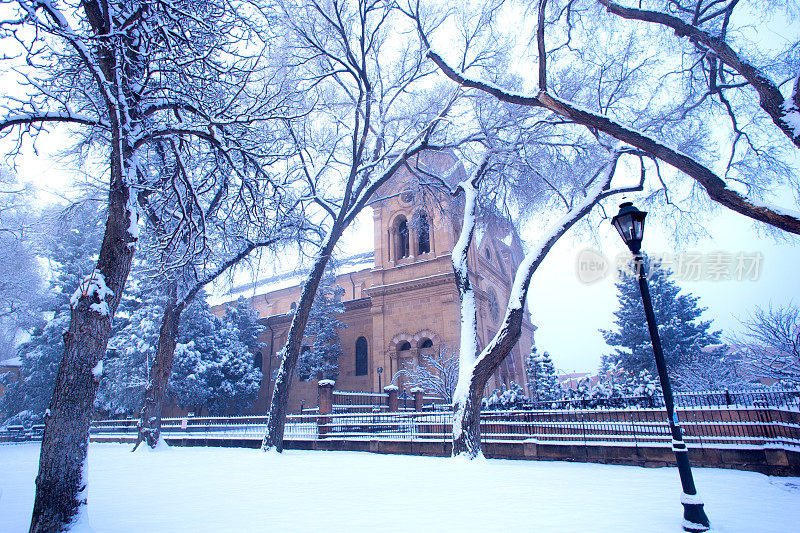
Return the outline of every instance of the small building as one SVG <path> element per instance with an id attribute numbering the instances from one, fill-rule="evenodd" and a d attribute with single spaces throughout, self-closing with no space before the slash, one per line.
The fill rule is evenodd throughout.
<path id="1" fill-rule="evenodd" d="M 371 204 L 374 222 L 373 251 L 340 259 L 336 282 L 345 292 L 342 299 L 346 311 L 338 318 L 348 326 L 339 332 L 343 349 L 336 386 L 336 390 L 377 392 L 394 380 L 402 392 L 406 382 L 398 371 L 411 362 L 418 362 L 421 354 L 431 354 L 442 347 L 455 351 L 459 349 L 460 307 L 451 260 L 451 251 L 457 239 L 462 217 L 448 215 L 449 197 L 436 196 L 435 201 L 422 201 L 408 184 L 409 171 L 403 170 L 381 189 Z M 482 347 L 495 335 L 502 320 L 516 270 L 523 258 L 521 242 L 512 224 L 498 220 L 483 225 L 474 237 L 468 261 L 478 307 L 478 335 Z M 263 379 L 255 410 L 259 414 L 267 411 L 274 383 L 274 376 L 280 362 L 275 356 L 286 342 L 288 331 L 306 273 L 300 271 L 233 287 L 223 299 L 230 302 L 243 295 L 267 327 L 260 340 L 267 346 L 255 357 L 263 372 Z M 525 387 L 524 357 L 532 348 L 534 327 L 526 309 L 520 340 L 487 385 L 488 391 L 513 381 Z M 295 375 L 291 390 L 288 411 L 299 412 L 301 405 L 314 406 L 317 400 L 317 385 L 315 380 Z M 455 167 L 464 177 L 463 168 L 453 154 L 428 152 L 422 155 L 425 165 L 444 171 Z M 211 309 L 220 316 L 224 313 L 224 304 Z M 446 203 L 444 210 L 438 202 Z"/>

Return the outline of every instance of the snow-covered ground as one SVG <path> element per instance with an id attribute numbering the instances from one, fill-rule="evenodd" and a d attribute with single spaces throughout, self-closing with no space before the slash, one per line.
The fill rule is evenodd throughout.
<path id="1" fill-rule="evenodd" d="M 389 531 L 507 531 L 649 533 L 681 531 L 680 486 L 675 468 L 650 469 L 577 463 L 488 460 L 470 463 L 449 459 L 347 452 L 287 451 L 283 455 L 265 454 L 257 450 L 229 448 L 172 448 L 157 452 L 143 451 L 131 454 L 129 445 L 91 444 L 89 458 L 89 519 L 96 532 L 193 532 L 309 531 L 318 532 Z M 696 468 L 695 477 L 715 532 L 800 532 L 800 478 L 780 478 L 742 471 Z M 0 445 L 0 532 L 27 532 L 33 499 L 38 455 L 38 444 Z"/>

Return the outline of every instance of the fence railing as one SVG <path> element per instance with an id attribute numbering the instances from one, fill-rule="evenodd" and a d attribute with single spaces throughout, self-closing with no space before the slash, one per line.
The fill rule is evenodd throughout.
<path id="1" fill-rule="evenodd" d="M 800 390 L 753 391 L 730 391 L 726 390 L 694 393 L 674 393 L 675 406 L 687 408 L 694 407 L 713 407 L 717 406 L 736 407 L 789 407 L 800 408 Z M 577 397 L 548 401 L 539 401 L 528 399 L 517 402 L 515 408 L 523 410 L 597 409 L 607 408 L 611 409 L 631 407 L 658 408 L 664 408 L 663 394 L 655 394 L 651 396 L 622 396 L 581 398 Z M 505 409 L 503 405 L 495 405 L 488 408 Z"/>
<path id="2" fill-rule="evenodd" d="M 389 409 L 388 402 L 389 394 L 385 393 L 355 392 L 339 391 L 333 391 L 333 408 L 335 412 L 370 412 L 385 411 Z"/>
<path id="3" fill-rule="evenodd" d="M 488 411 L 481 414 L 481 428 L 483 441 L 518 441 L 532 439 L 541 443 L 576 443 L 605 445 L 670 446 L 671 437 L 665 411 L 655 408 L 606 409 L 513 411 Z M 321 440 L 325 439 L 364 440 L 450 440 L 452 435 L 452 411 L 399 412 L 385 411 L 289 415 L 285 428 L 285 440 Z M 724 447 L 730 445 L 800 447 L 800 411 L 794 409 L 754 407 L 730 408 L 695 408 L 678 409 L 678 415 L 687 443 L 699 446 Z M 260 440 L 266 430 L 266 416 L 236 417 L 171 418 L 162 420 L 162 433 L 165 438 L 185 438 L 213 440 L 227 439 Z M 136 420 L 105 420 L 92 423 L 91 432 L 93 436 L 136 436 Z"/>

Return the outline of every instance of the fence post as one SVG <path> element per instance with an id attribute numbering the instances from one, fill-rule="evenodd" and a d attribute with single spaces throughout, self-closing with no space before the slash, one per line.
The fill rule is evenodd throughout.
<path id="1" fill-rule="evenodd" d="M 388 395 L 388 408 L 389 412 L 395 412 L 399 411 L 398 396 L 398 387 L 395 385 L 388 385 L 383 389 Z"/>
<path id="2" fill-rule="evenodd" d="M 325 415 L 330 415 L 333 411 L 333 393 L 335 381 L 331 380 L 320 380 L 318 383 L 318 410 L 317 425 L 318 437 L 322 440 L 329 430 L 330 417 Z"/>
<path id="3" fill-rule="evenodd" d="M 423 401 L 424 389 L 420 387 L 415 387 L 410 390 L 414 397 L 414 412 L 422 412 L 423 408 Z"/>

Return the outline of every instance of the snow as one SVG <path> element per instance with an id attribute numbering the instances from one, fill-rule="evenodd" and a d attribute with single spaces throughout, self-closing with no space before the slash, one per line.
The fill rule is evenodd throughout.
<path id="1" fill-rule="evenodd" d="M 95 269 L 92 273 L 84 277 L 73 294 L 70 299 L 70 306 L 74 309 L 82 297 L 87 297 L 91 301 L 94 296 L 97 296 L 99 303 L 90 303 L 90 309 L 104 316 L 109 316 L 109 310 L 107 302 L 105 301 L 106 297 L 115 295 L 107 286 L 103 275 L 99 270 Z"/>
<path id="2" fill-rule="evenodd" d="M 96 381 L 100 381 L 98 380 L 102 377 L 103 371 L 103 361 L 102 359 L 98 361 L 98 363 L 93 367 L 92 372 L 92 373 Z"/>
<path id="3" fill-rule="evenodd" d="M 487 459 L 478 461 L 351 452 L 287 451 L 281 454 L 238 448 L 170 448 L 168 453 L 130 453 L 130 445 L 90 444 L 88 520 L 97 533 L 156 531 L 183 532 L 223 531 L 316 531 L 347 532 L 386 531 L 518 531 L 642 533 L 680 533 L 682 523 L 681 488 L 676 468 L 647 468 L 564 462 L 536 462 Z M 782 533 L 794 530 L 800 518 L 800 478 L 781 478 L 734 470 L 694 468 L 694 476 L 714 531 L 728 533 Z M 30 519 L 38 460 L 38 444 L 0 445 L 0 531 L 26 532 Z"/>
<path id="4" fill-rule="evenodd" d="M 783 120 L 789 125 L 793 132 L 795 136 L 800 136 L 800 111 L 794 110 L 784 115 Z"/>
<path id="5" fill-rule="evenodd" d="M 0 362 L 0 366 L 13 367 L 21 367 L 22 363 L 21 357 L 14 357 L 1 361 Z"/>
<path id="6" fill-rule="evenodd" d="M 470 285 L 468 289 L 461 289 L 460 318 L 459 376 L 453 395 L 453 404 L 455 408 L 455 421 L 453 425 L 453 439 L 459 439 L 461 435 L 463 418 L 465 413 L 468 393 L 471 385 L 473 366 L 477 349 L 477 311 L 474 290 Z M 451 259 L 455 271 L 462 280 L 469 281 L 468 260 L 468 249 L 472 240 L 476 224 L 477 198 L 477 191 L 471 179 L 467 179 L 459 184 L 465 194 L 464 212 L 461 232 L 456 243 L 453 247 Z M 487 162 L 488 153 L 479 169 Z"/>
<path id="7" fill-rule="evenodd" d="M 256 294 L 265 294 L 294 287 L 298 287 L 306 280 L 311 268 L 301 267 L 294 270 L 280 273 L 270 277 L 260 279 L 253 282 L 237 285 L 226 291 L 212 295 L 209 299 L 210 305 L 216 305 L 232 301 L 241 296 L 248 298 Z M 336 271 L 337 277 L 374 268 L 374 250 L 337 259 L 337 267 Z"/>
<path id="8" fill-rule="evenodd" d="M 388 385 L 384 387 L 384 391 L 396 391 L 398 390 L 398 386 L 396 385 Z"/>
<path id="9" fill-rule="evenodd" d="M 681 503 L 689 505 L 703 505 L 704 503 L 701 497 L 697 494 L 692 495 L 683 493 L 681 495 Z"/>
<path id="10" fill-rule="evenodd" d="M 318 385 L 323 386 L 333 386 L 335 385 L 335 381 L 330 379 L 324 379 L 318 381 Z"/>
<path id="11" fill-rule="evenodd" d="M 785 99 L 783 106 L 784 115 L 783 118 L 784 122 L 791 128 L 795 137 L 800 136 L 800 112 L 795 105 L 797 98 L 796 92 L 798 88 L 796 84 L 789 98 Z"/>
<path id="12" fill-rule="evenodd" d="M 800 211 L 791 210 L 765 201 L 759 201 L 748 199 L 749 202 L 756 207 L 760 207 L 768 209 L 774 212 L 779 215 L 791 217 L 800 220 Z"/>
<path id="13" fill-rule="evenodd" d="M 129 247 L 133 247 L 140 237 L 139 218 L 140 220 L 138 203 L 134 195 L 134 190 L 129 188 L 128 198 L 126 208 L 126 212 L 129 218 L 129 225 L 127 229 L 128 232 L 135 241 L 128 244 Z"/>

